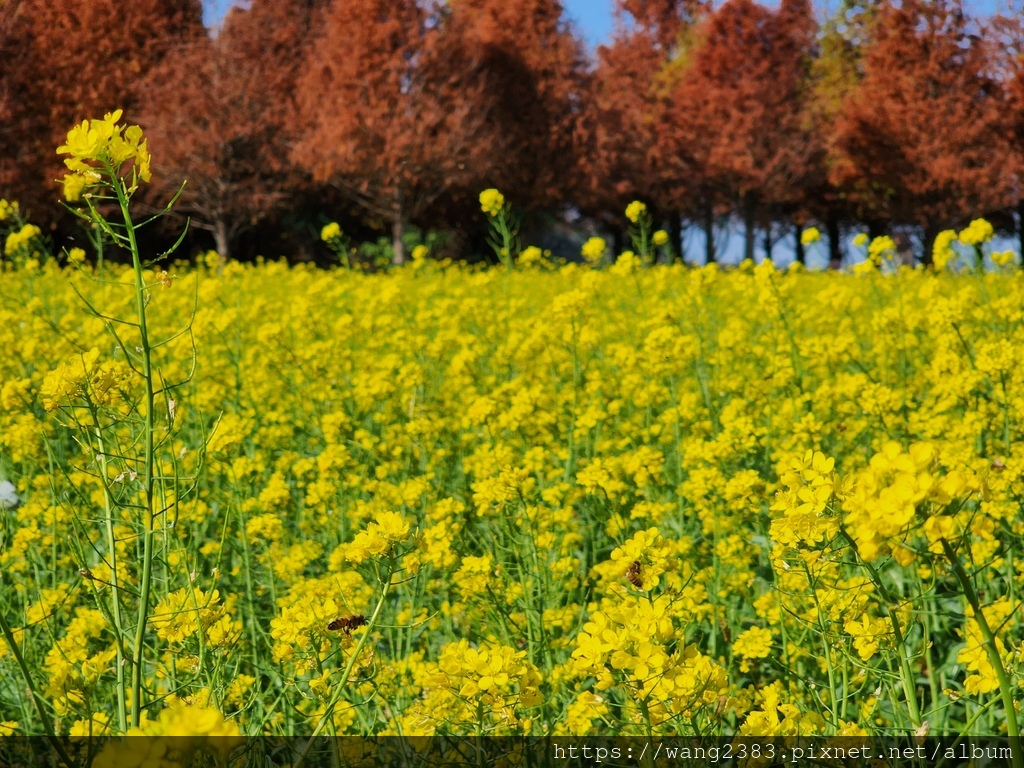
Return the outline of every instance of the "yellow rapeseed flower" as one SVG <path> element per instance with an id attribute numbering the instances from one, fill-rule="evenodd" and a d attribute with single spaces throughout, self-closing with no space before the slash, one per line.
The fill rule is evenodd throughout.
<path id="1" fill-rule="evenodd" d="M 936 239 L 933 246 L 932 258 L 935 269 L 939 271 L 943 270 L 957 258 L 957 254 L 952 246 L 957 241 L 958 237 L 956 232 L 952 230 L 945 230 L 937 235 Z"/>
<path id="2" fill-rule="evenodd" d="M 581 253 L 587 262 L 591 264 L 595 264 L 601 260 L 606 252 L 607 246 L 606 242 L 603 238 L 597 237 L 591 237 L 582 245 Z"/>
<path id="3" fill-rule="evenodd" d="M 18 214 L 18 203 L 9 201 L 5 199 L 0 199 L 0 222 L 4 222 Z"/>
<path id="4" fill-rule="evenodd" d="M 496 189 L 491 188 L 483 191 L 480 195 L 479 199 L 482 211 L 492 217 L 496 216 L 501 212 L 505 205 L 505 197 Z"/>
<path id="5" fill-rule="evenodd" d="M 896 246 L 895 242 L 891 237 L 883 235 L 875 238 L 871 241 L 868 247 L 868 251 L 869 259 L 876 265 L 881 265 L 883 261 L 892 260 L 896 254 Z"/>
<path id="6" fill-rule="evenodd" d="M 25 224 L 17 231 L 10 233 L 6 239 L 4 251 L 6 256 L 11 257 L 29 254 L 33 241 L 40 237 L 42 233 L 39 227 L 33 224 Z"/>
<path id="7" fill-rule="evenodd" d="M 124 163 L 132 161 L 134 179 L 145 182 L 151 181 L 151 158 L 141 129 L 138 125 L 124 126 L 119 124 L 123 110 L 118 110 L 100 119 L 86 120 L 69 131 L 66 142 L 57 149 L 58 155 L 67 155 L 64 162 L 70 173 L 63 180 L 65 196 L 69 201 L 78 200 L 86 189 L 101 182 L 105 173 L 118 173 Z"/>
<path id="8" fill-rule="evenodd" d="M 323 227 L 321 231 L 321 240 L 324 242 L 330 242 L 340 237 L 341 233 L 340 225 L 336 222 L 331 222 Z"/>
<path id="9" fill-rule="evenodd" d="M 816 227 L 810 227 L 801 232 L 801 244 L 806 247 L 815 244 L 821 240 L 821 233 Z"/>
<path id="10" fill-rule="evenodd" d="M 994 235 L 994 228 L 986 219 L 977 219 L 972 221 L 968 227 L 962 230 L 959 234 L 959 240 L 967 245 L 975 246 L 979 246 L 990 241 Z"/>
<path id="11" fill-rule="evenodd" d="M 637 201 L 632 201 L 627 207 L 625 213 L 628 220 L 635 224 L 639 223 L 641 216 L 647 211 L 647 207 L 643 202 Z"/>

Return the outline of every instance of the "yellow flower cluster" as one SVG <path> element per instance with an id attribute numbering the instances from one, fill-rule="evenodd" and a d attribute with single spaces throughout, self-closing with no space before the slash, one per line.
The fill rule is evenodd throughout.
<path id="1" fill-rule="evenodd" d="M 597 264 L 602 260 L 607 249 L 606 241 L 602 238 L 598 237 L 591 237 L 582 245 L 581 253 L 585 260 L 590 264 Z"/>
<path id="2" fill-rule="evenodd" d="M 57 154 L 67 155 L 64 162 L 69 171 L 63 181 L 65 198 L 70 202 L 78 201 L 87 189 L 96 185 L 106 178 L 111 179 L 126 162 L 132 162 L 132 183 L 128 186 L 135 187 L 140 180 L 148 183 L 151 179 L 151 158 L 141 129 L 138 125 L 126 126 L 119 125 L 123 112 L 118 110 L 100 119 L 86 120 L 68 132 L 66 143 L 57 148 Z"/>
<path id="3" fill-rule="evenodd" d="M 497 216 L 503 209 L 505 205 L 505 198 L 498 190 L 493 188 L 485 190 L 481 193 L 479 199 L 482 211 L 492 217 Z"/>
<path id="4" fill-rule="evenodd" d="M 896 255 L 896 245 L 894 240 L 890 236 L 884 235 L 872 239 L 868 246 L 868 260 L 877 266 L 879 266 L 887 261 L 894 259 Z"/>
<path id="5" fill-rule="evenodd" d="M 92 763 L 93 768 L 123 768 L 127 766 L 145 766 L 149 768 L 181 768 L 192 764 L 197 752 L 208 750 L 222 757 L 244 741 L 236 721 L 226 721 L 222 711 L 207 705 L 191 705 L 173 696 L 172 703 L 160 712 L 156 720 L 147 721 L 127 732 L 128 737 L 146 737 L 107 741 Z"/>
<path id="6" fill-rule="evenodd" d="M 215 646 L 222 646 L 237 639 L 241 631 L 241 623 L 231 619 L 226 606 L 220 604 L 219 592 L 215 590 L 206 595 L 200 588 L 184 588 L 168 594 L 157 606 L 151 620 L 160 638 L 174 644 L 181 644 L 202 630 L 206 643 Z"/>
<path id="7" fill-rule="evenodd" d="M 986 219 L 976 219 L 971 222 L 970 225 L 959 233 L 959 240 L 965 244 L 973 246 L 979 246 L 990 241 L 994 235 L 994 228 Z"/>
<path id="8" fill-rule="evenodd" d="M 17 216 L 19 212 L 19 206 L 17 202 L 4 199 L 0 199 L 0 223 L 8 221 L 8 220 Z"/>
<path id="9" fill-rule="evenodd" d="M 328 243 L 335 240 L 341 236 L 341 226 L 336 222 L 331 222 L 323 227 L 321 231 L 321 241 Z"/>
<path id="10" fill-rule="evenodd" d="M 410 530 L 410 523 L 398 513 L 391 511 L 385 511 L 378 514 L 373 522 L 364 530 L 358 533 L 347 549 L 347 560 L 356 563 L 360 563 L 372 557 L 379 557 L 389 552 L 395 545 L 404 541 L 408 538 Z"/>
<path id="11" fill-rule="evenodd" d="M 634 224 L 639 223 L 642 216 L 646 213 L 647 209 L 646 205 L 642 202 L 638 201 L 633 201 L 626 207 L 625 214 L 627 219 Z"/>
<path id="12" fill-rule="evenodd" d="M 167 266 L 195 278 L 195 292 L 155 288 L 148 312 L 162 381 L 185 381 L 160 407 L 153 437 L 163 445 L 154 496 L 155 565 L 141 684 L 149 704 L 139 727 L 146 734 L 403 734 L 876 735 L 931 727 L 933 733 L 1004 728 L 1003 687 L 1019 701 L 1024 627 L 1014 598 L 1023 590 L 1021 501 L 1024 497 L 1024 277 L 1013 269 L 967 276 L 933 270 L 875 269 L 862 276 L 776 270 L 771 263 L 735 268 L 642 267 L 634 254 L 608 269 L 538 262 L 513 272 L 434 264 L 374 275 L 265 262 Z M 134 352 L 111 344 L 102 319 L 75 312 L 79 299 L 58 263 L 5 270 L 0 313 L 0 469 L 17 490 L 20 505 L 2 512 L 0 605 L 61 733 L 124 735 L 114 690 L 134 664 L 116 658 L 135 638 L 115 626 L 134 617 L 143 585 L 137 468 L 107 466 L 133 439 L 116 414 L 142 399 L 127 374 Z M 0 730 L 44 731 L 22 685 L 0 688 Z M 108 264 L 109 280 L 75 282 L 91 305 L 117 308 L 128 271 Z M 80 436 L 94 414 L 110 439 L 101 451 Z M 0 674 L 19 674 L 10 649 L 0 641 Z M 588 261 L 603 260 L 608 244 L 594 240 L 584 247 Z M 172 480 L 203 470 L 191 495 Z M 174 336 L 199 297 L 190 335 Z M 68 478 L 74 494 L 53 494 L 54 478 Z"/>
<path id="13" fill-rule="evenodd" d="M 801 232 L 801 244 L 806 247 L 813 245 L 821 240 L 821 233 L 816 227 L 809 227 Z"/>
<path id="14" fill-rule="evenodd" d="M 994 239 L 995 231 L 991 223 L 984 219 L 975 219 L 965 228 L 958 233 L 954 230 L 946 230 L 938 234 L 934 243 L 932 254 L 934 267 L 940 271 L 952 265 L 961 255 L 952 247 L 958 243 L 968 246 L 973 249 L 979 262 L 983 254 L 982 246 Z M 1017 257 L 1013 251 L 1003 251 L 990 254 L 993 263 L 1000 267 L 1006 267 L 1016 261 Z"/>
<path id="15" fill-rule="evenodd" d="M 5 242 L 4 253 L 9 259 L 31 254 L 33 244 L 41 235 L 41 231 L 38 226 L 31 224 L 26 224 L 16 231 L 12 231 L 7 237 Z"/>
<path id="16" fill-rule="evenodd" d="M 62 406 L 72 406 L 84 400 L 101 405 L 112 405 L 124 397 L 131 380 L 131 371 L 124 362 L 115 360 L 99 363 L 100 350 L 95 347 L 83 354 L 74 355 L 47 374 L 40 389 L 44 408 L 50 412 Z"/>
<path id="17" fill-rule="evenodd" d="M 953 248 L 953 246 L 960 238 L 954 230 L 946 230 L 939 233 L 934 243 L 932 256 L 934 267 L 940 271 L 944 269 L 955 260 L 959 256 Z"/>

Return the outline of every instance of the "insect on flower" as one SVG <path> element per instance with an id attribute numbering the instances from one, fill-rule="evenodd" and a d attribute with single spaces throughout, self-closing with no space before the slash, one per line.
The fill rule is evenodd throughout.
<path id="1" fill-rule="evenodd" d="M 643 582 L 641 574 L 641 565 L 639 561 L 634 560 L 629 565 L 626 572 L 626 577 L 629 582 L 638 589 L 643 589 Z"/>
<path id="2" fill-rule="evenodd" d="M 328 630 L 333 631 L 344 631 L 347 635 L 353 630 L 366 624 L 366 617 L 362 615 L 355 615 L 347 617 L 341 617 L 334 620 L 328 624 Z"/>

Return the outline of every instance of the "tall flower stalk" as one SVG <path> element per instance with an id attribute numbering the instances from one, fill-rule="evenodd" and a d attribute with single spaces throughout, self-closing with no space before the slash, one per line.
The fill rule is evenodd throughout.
<path id="1" fill-rule="evenodd" d="M 179 492 L 165 505 L 160 487 L 169 482 L 178 490 L 177 461 L 161 461 L 160 452 L 169 442 L 175 416 L 174 390 L 191 379 L 191 371 L 182 382 L 165 382 L 154 358 L 155 350 L 191 332 L 191 320 L 185 329 L 162 341 L 154 341 L 147 312 L 155 286 L 170 284 L 165 273 L 156 274 L 141 253 L 137 232 L 151 220 L 137 224 L 132 213 L 132 200 L 140 185 L 151 180 L 151 159 L 140 127 L 121 125 L 121 110 L 97 120 L 87 120 L 73 128 L 57 153 L 65 157 L 64 194 L 70 210 L 97 236 L 123 249 L 131 258 L 131 280 L 125 284 L 133 293 L 134 314 L 128 317 L 115 317 L 98 309 L 76 288 L 91 315 L 103 322 L 122 359 L 101 362 L 96 349 L 52 372 L 43 388 L 49 396 L 47 410 L 60 410 L 65 425 L 77 433 L 77 441 L 93 455 L 103 491 L 103 524 L 107 551 L 104 564 L 109 570 L 110 602 L 105 604 L 100 590 L 96 592 L 101 609 L 113 626 L 118 654 L 117 726 L 121 732 L 140 725 L 148 703 L 145 696 L 147 634 L 151 620 L 157 523 L 183 495 Z M 127 521 L 135 528 L 142 549 L 137 563 L 118 563 L 116 528 Z M 125 589 L 123 568 L 136 567 L 139 579 L 134 625 L 125 602 L 136 593 Z M 85 578 L 95 580 L 86 563 L 82 563 Z M 132 437 L 126 442 L 118 431 L 126 428 Z M 130 655 L 130 679 L 123 672 Z M 175 251 L 184 234 L 164 257 Z M 177 198 L 173 199 L 163 213 L 169 212 Z M 192 367 L 194 371 L 195 348 L 192 344 Z"/>

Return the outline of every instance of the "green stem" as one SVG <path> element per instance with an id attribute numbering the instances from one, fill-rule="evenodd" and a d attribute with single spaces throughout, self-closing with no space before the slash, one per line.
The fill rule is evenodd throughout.
<path id="1" fill-rule="evenodd" d="M 503 211 L 499 217 L 500 228 L 503 242 L 503 250 L 502 259 L 507 270 L 511 271 L 513 267 L 512 244 L 512 235 Z"/>
<path id="2" fill-rule="evenodd" d="M 912 670 L 910 666 L 910 660 L 906 646 L 906 639 L 894 606 L 895 598 L 889 591 L 882 580 L 880 575 L 873 565 L 862 557 L 855 541 L 843 526 L 840 530 L 849 543 L 857 559 L 868 571 L 882 598 L 885 602 L 888 616 L 892 627 L 900 664 L 900 676 L 911 722 L 914 728 L 919 728 L 922 722 L 917 700 Z M 1024 768 L 1023 765 L 1015 768 Z"/>
<path id="3" fill-rule="evenodd" d="M 1016 741 L 1020 736 L 1012 687 L 999 653 L 995 635 L 992 631 L 984 615 L 980 601 L 971 581 L 950 543 L 944 537 L 941 541 L 943 550 L 952 567 L 967 600 L 974 612 L 974 617 L 981 631 L 989 658 L 996 675 L 1004 708 L 1008 735 L 1014 742 L 1012 762 L 1014 768 L 1024 768 L 1024 757 Z"/>
<path id="4" fill-rule="evenodd" d="M 46 733 L 46 737 L 54 748 L 63 763 L 70 768 L 74 768 L 74 765 L 57 736 L 44 704 L 34 685 L 30 671 L 5 617 L 0 612 L 0 630 L 17 662 L 36 707 L 37 711 Z"/>
<path id="5" fill-rule="evenodd" d="M 328 723 L 333 721 L 333 712 L 343 694 L 360 653 L 371 634 L 377 621 L 393 582 L 395 569 L 391 568 L 376 606 L 347 664 L 342 677 L 337 685 L 325 710 L 313 732 L 291 768 L 298 768 L 304 760 L 314 741 L 324 729 Z"/>
<path id="6" fill-rule="evenodd" d="M 112 615 L 117 638 L 115 645 L 116 653 L 117 699 L 118 725 L 121 733 L 127 732 L 127 716 L 123 637 L 123 626 L 121 612 L 121 597 L 118 583 L 116 541 L 114 532 L 113 505 L 108 484 L 108 465 L 101 431 L 97 426 L 96 433 L 99 451 L 104 499 L 104 513 L 110 571 L 110 583 L 112 591 Z"/>
<path id="7" fill-rule="evenodd" d="M 895 608 L 891 604 L 887 604 L 887 611 L 893 631 L 900 662 L 900 675 L 912 725 L 916 728 L 920 727 L 922 721 L 916 695 L 916 689 L 905 640 Z"/>
<path id="8" fill-rule="evenodd" d="M 146 390 L 144 475 L 145 499 L 143 546 L 142 579 L 135 638 L 132 679 L 131 721 L 136 728 L 140 723 L 143 706 L 142 695 L 145 638 L 149 615 L 149 605 L 151 593 L 154 534 L 153 528 L 155 400 L 151 348 L 149 342 L 146 312 L 146 302 L 143 272 L 134 226 L 129 209 L 129 198 L 122 181 L 113 173 L 113 181 L 124 222 L 133 264 L 142 367 Z"/>
<path id="9" fill-rule="evenodd" d="M 968 721 L 958 735 L 952 746 L 945 749 L 948 754 L 951 750 L 955 755 L 955 751 L 982 715 L 988 713 L 997 699 L 993 699 L 978 709 L 978 710 Z M 934 768 L 942 768 L 946 761 L 946 757 L 944 756 L 935 764 Z M 1019 748 L 1015 744 L 1011 746 L 1015 751 Z"/>

